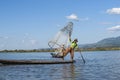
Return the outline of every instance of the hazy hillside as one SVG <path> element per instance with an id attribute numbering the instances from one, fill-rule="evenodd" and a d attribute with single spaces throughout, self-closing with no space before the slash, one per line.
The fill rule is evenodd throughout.
<path id="1" fill-rule="evenodd" d="M 118 37 L 106 38 L 97 42 L 97 43 L 90 44 L 80 45 L 81 48 L 90 48 L 103 47 L 120 47 L 120 36 Z"/>

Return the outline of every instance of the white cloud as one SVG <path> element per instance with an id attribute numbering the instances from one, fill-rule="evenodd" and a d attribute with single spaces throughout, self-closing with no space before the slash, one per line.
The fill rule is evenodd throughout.
<path id="1" fill-rule="evenodd" d="M 33 39 L 29 41 L 31 42 L 30 43 L 33 45 L 34 45 L 38 42 L 37 41 Z"/>
<path id="2" fill-rule="evenodd" d="M 113 32 L 120 31 L 120 25 L 116 25 L 118 26 L 113 26 L 113 27 L 106 29 L 109 31 Z"/>
<path id="3" fill-rule="evenodd" d="M 78 16 L 76 14 L 72 14 L 68 16 L 65 17 L 68 19 L 75 20 L 79 20 Z"/>
<path id="4" fill-rule="evenodd" d="M 106 12 L 109 14 L 119 14 L 120 16 L 120 8 L 111 8 L 113 9 L 108 9 Z"/>
<path id="5" fill-rule="evenodd" d="M 33 39 L 24 39 L 21 41 L 24 45 L 25 43 L 28 44 L 35 45 L 37 42 L 37 40 Z"/>

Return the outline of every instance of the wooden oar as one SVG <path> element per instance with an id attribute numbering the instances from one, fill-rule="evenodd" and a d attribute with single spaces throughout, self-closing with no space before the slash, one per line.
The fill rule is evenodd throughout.
<path id="1" fill-rule="evenodd" d="M 79 50 L 81 57 L 84 63 L 84 65 L 86 61 L 85 60 L 81 52 L 81 50 Z"/>

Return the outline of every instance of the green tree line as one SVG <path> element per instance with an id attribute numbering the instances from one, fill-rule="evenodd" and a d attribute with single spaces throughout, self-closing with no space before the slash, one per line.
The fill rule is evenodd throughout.
<path id="1" fill-rule="evenodd" d="M 116 50 L 120 50 L 120 47 L 103 47 L 105 48 L 99 47 L 95 47 L 97 48 L 79 48 L 74 51 L 103 51 Z M 1 53 L 6 52 L 22 52 L 20 53 L 25 52 L 53 52 L 54 50 L 55 49 L 51 49 L 47 48 L 48 49 L 39 49 L 25 50 L 16 50 L 18 49 L 12 50 L 0 50 L 0 52 L 3 52 Z"/>

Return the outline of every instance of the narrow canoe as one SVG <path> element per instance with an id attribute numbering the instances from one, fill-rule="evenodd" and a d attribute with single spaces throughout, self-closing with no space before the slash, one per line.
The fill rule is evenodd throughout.
<path id="1" fill-rule="evenodd" d="M 74 63 L 76 61 L 66 60 L 6 60 L 0 59 L 0 63 L 5 64 L 61 64 Z"/>

